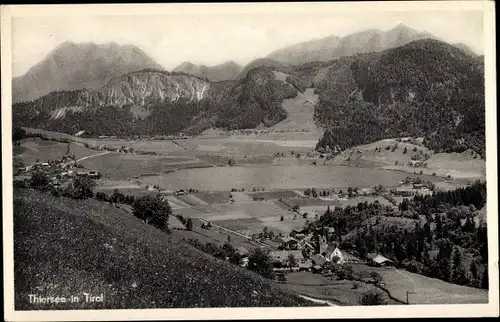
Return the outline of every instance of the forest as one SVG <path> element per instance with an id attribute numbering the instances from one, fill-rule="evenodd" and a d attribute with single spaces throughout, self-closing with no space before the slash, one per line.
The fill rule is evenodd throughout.
<path id="1" fill-rule="evenodd" d="M 327 210 L 316 223 L 316 227 L 335 227 L 334 241 L 339 242 L 342 248 L 350 251 L 364 259 L 368 253 L 380 253 L 396 262 L 399 266 L 412 272 L 443 280 L 450 283 L 488 289 L 488 275 L 487 271 L 488 261 L 487 228 L 485 217 L 481 219 L 481 210 L 486 204 L 486 183 L 477 182 L 467 187 L 445 192 L 437 192 L 425 197 L 420 195 L 405 201 L 398 210 L 388 206 L 383 206 L 379 203 L 360 203 L 356 206 L 349 206 L 343 209 Z M 405 219 L 396 221 L 392 224 L 382 224 L 383 218 L 400 217 Z M 419 219 L 411 219 L 406 216 L 402 216 L 404 212 L 413 212 L 419 214 Z"/>
<path id="2" fill-rule="evenodd" d="M 359 55 L 351 61 L 346 60 L 343 66 L 338 66 L 335 73 L 318 85 L 320 102 L 316 106 L 315 117 L 326 129 L 324 136 L 318 141 L 318 147 L 335 146 L 346 148 L 383 139 L 406 136 L 425 137 L 424 145 L 437 152 L 462 152 L 468 149 L 474 150 L 484 158 L 485 154 L 485 113 L 484 90 L 484 68 L 481 61 L 462 52 L 453 46 L 434 40 L 427 39 L 410 43 L 404 46 L 369 55 Z"/>

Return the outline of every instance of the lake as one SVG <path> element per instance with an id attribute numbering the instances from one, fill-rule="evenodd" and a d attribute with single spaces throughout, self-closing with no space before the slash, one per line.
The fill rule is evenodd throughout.
<path id="1" fill-rule="evenodd" d="M 157 185 L 168 190 L 187 189 L 191 188 L 203 191 L 228 191 L 232 188 L 250 190 L 254 187 L 258 188 L 273 189 L 327 188 L 368 187 L 380 184 L 386 186 L 394 186 L 411 174 L 398 171 L 341 166 L 287 165 L 261 165 L 256 166 L 249 166 L 217 167 L 181 170 L 157 176 L 145 177 L 140 180 L 149 185 Z M 422 176 L 427 180 L 436 181 L 436 178 L 429 176 Z"/>

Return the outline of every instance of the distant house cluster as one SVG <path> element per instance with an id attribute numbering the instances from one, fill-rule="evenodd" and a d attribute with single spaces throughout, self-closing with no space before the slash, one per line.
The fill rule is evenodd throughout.
<path id="1" fill-rule="evenodd" d="M 31 179 L 33 173 L 38 172 L 44 172 L 47 176 L 51 185 L 56 187 L 60 185 L 65 181 L 77 177 L 88 177 L 97 180 L 103 176 L 99 171 L 93 170 L 85 170 L 77 167 L 77 164 L 74 157 L 69 155 L 65 155 L 59 159 L 47 162 L 41 162 L 37 161 L 36 163 L 15 169 L 14 181 L 21 181 L 26 182 Z"/>
<path id="2" fill-rule="evenodd" d="M 337 264 L 344 264 L 359 263 L 363 262 L 359 258 L 340 249 L 337 245 L 327 242 L 327 238 L 331 240 L 335 231 L 333 227 L 329 227 L 321 231 L 293 230 L 290 235 L 280 238 L 281 243 L 277 250 L 271 252 L 271 257 L 273 261 L 273 266 L 275 271 L 309 271 L 320 270 L 323 265 L 328 262 L 333 262 Z"/>

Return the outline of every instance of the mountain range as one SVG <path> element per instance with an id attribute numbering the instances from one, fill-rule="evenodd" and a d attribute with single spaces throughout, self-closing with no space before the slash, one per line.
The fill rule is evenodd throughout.
<path id="1" fill-rule="evenodd" d="M 361 53 L 365 53 L 384 50 L 401 46 L 416 40 L 429 38 L 438 39 L 428 32 L 421 32 L 401 24 L 395 27 L 386 31 L 375 29 L 366 30 L 354 33 L 344 37 L 330 36 L 320 39 L 304 42 L 276 50 L 267 56 L 266 58 L 286 64 L 300 64 L 317 61 L 327 61 L 345 56 L 350 56 Z"/>
<path id="2" fill-rule="evenodd" d="M 469 148 L 484 155 L 484 64 L 482 56 L 477 56 L 466 46 L 459 44 L 451 45 L 404 26 L 398 26 L 386 32 L 371 30 L 341 38 L 330 37 L 296 46 L 254 61 L 243 68 L 232 62 L 210 67 L 184 63 L 171 72 L 167 72 L 140 50 L 132 46 L 77 44 L 65 43 L 20 79 L 14 79 L 18 90 L 28 91 L 31 97 L 50 91 L 36 100 L 20 99 L 13 107 L 13 125 L 39 128 L 73 134 L 83 129 L 94 135 L 172 134 L 180 131 L 191 134 L 196 134 L 211 127 L 237 129 L 273 126 L 288 116 L 282 105 L 283 99 L 292 98 L 307 88 L 314 88 L 320 99 L 314 108 L 316 124 L 326 130 L 317 148 L 338 146 L 342 149 L 380 139 L 401 136 L 424 136 L 427 146 L 438 151 L 461 151 Z M 36 91 L 29 92 L 30 86 L 39 86 Z M 335 44 L 329 47 L 320 43 Z M 51 90 L 55 83 L 58 90 Z M 409 40 L 422 37 L 426 39 Z"/>
<path id="3" fill-rule="evenodd" d="M 157 63 L 142 50 L 132 45 L 119 45 L 114 43 L 99 45 L 92 43 L 82 43 L 64 42 L 47 55 L 43 60 L 34 66 L 25 74 L 12 80 L 12 102 L 29 101 L 57 90 L 73 90 L 85 88 L 98 88 L 104 85 L 111 79 L 130 72 L 148 68 L 163 69 L 163 67 Z"/>
<path id="4" fill-rule="evenodd" d="M 233 61 L 230 61 L 214 66 L 197 65 L 190 62 L 185 62 L 173 69 L 174 72 L 180 72 L 189 74 L 215 82 L 219 81 L 235 79 L 236 75 L 241 71 L 243 67 Z"/>

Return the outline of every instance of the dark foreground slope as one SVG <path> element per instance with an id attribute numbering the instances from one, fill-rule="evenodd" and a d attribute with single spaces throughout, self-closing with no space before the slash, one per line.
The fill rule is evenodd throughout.
<path id="1" fill-rule="evenodd" d="M 57 198 L 35 191 L 23 189 L 15 192 L 14 213 L 15 306 L 17 310 L 62 309 L 89 309 L 214 307 L 303 306 L 315 305 L 279 289 L 269 281 L 246 270 L 213 258 L 183 243 L 111 205 L 93 200 L 78 201 L 65 198 Z M 29 304 L 29 293 L 41 296 L 80 296 L 80 303 L 64 303 L 45 305 Z M 86 303 L 83 292 L 104 296 L 104 303 Z"/>

